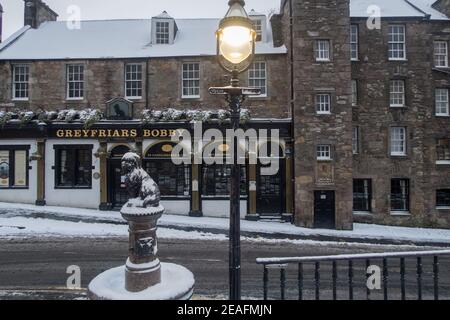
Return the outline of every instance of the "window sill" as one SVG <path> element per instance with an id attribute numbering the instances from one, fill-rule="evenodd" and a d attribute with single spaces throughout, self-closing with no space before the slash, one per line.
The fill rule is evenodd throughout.
<path id="1" fill-rule="evenodd" d="M 437 207 L 436 210 L 447 210 L 445 211 L 450 210 L 450 206 L 444 206 L 446 207 L 443 206 L 441 207 Z"/>
<path id="2" fill-rule="evenodd" d="M 12 101 L 25 102 L 29 101 L 31 99 L 27 98 L 13 98 Z"/>
<path id="3" fill-rule="evenodd" d="M 66 101 L 82 101 L 85 99 L 83 98 L 66 98 Z"/>
<path id="4" fill-rule="evenodd" d="M 332 113 L 330 112 L 316 112 L 316 115 L 332 115 Z"/>
<path id="5" fill-rule="evenodd" d="M 268 96 L 266 95 L 260 95 L 256 96 L 248 96 L 248 99 L 253 100 L 264 100 L 268 98 Z"/>
<path id="6" fill-rule="evenodd" d="M 198 100 L 202 98 L 199 96 L 182 96 L 181 99 L 186 100 Z"/>
<path id="7" fill-rule="evenodd" d="M 332 162 L 333 160 L 334 159 L 326 158 L 318 158 L 317 161 L 320 162 Z"/>
<path id="8" fill-rule="evenodd" d="M 439 118 L 449 118 L 450 116 L 450 114 L 436 114 L 435 116 Z"/>
<path id="9" fill-rule="evenodd" d="M 142 99 L 141 95 L 140 97 L 125 97 L 125 99 L 132 100 L 142 100 Z"/>
<path id="10" fill-rule="evenodd" d="M 360 59 L 351 59 L 351 62 L 360 62 Z"/>
<path id="11" fill-rule="evenodd" d="M 407 217 L 411 216 L 411 213 L 408 211 L 391 211 L 390 214 L 392 216 L 402 216 Z"/>
<path id="12" fill-rule="evenodd" d="M 373 213 L 368 211 L 355 211 L 354 210 L 353 215 L 358 216 L 373 216 Z"/>
<path id="13" fill-rule="evenodd" d="M 320 60 L 316 59 L 315 61 L 318 63 L 329 63 L 332 61 L 330 59 L 324 60 Z"/>
<path id="14" fill-rule="evenodd" d="M 450 160 L 438 160 L 437 162 L 436 160 L 436 165 L 450 165 Z"/>

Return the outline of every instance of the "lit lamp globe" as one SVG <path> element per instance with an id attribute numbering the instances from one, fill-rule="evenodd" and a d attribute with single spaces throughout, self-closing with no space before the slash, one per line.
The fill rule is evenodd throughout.
<path id="1" fill-rule="evenodd" d="M 229 0 L 230 7 L 225 17 L 220 21 L 219 28 L 216 33 L 217 41 L 217 54 L 219 58 L 220 65 L 229 72 L 233 73 L 233 78 L 237 78 L 237 75 L 249 68 L 254 57 L 255 51 L 256 32 L 252 21 L 244 8 L 246 2 L 242 0 Z"/>

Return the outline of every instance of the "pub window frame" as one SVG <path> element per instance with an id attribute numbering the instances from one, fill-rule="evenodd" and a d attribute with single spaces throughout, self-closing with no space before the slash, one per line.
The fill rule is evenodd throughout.
<path id="1" fill-rule="evenodd" d="M 85 93 L 85 68 L 84 64 L 67 64 L 66 67 L 66 100 L 83 100 Z"/>
<path id="2" fill-rule="evenodd" d="M 166 162 L 170 162 L 177 170 L 176 174 L 177 174 L 176 188 L 178 194 L 179 188 L 178 173 L 178 168 L 183 167 L 184 171 L 183 178 L 183 195 L 167 195 L 162 193 L 161 196 L 163 200 L 189 200 L 192 195 L 192 167 L 188 165 L 175 165 L 172 161 L 171 157 L 172 153 L 168 153 L 169 157 L 159 156 L 151 156 L 152 149 L 159 146 L 170 145 L 174 148 L 175 144 L 169 141 L 165 142 L 160 142 L 148 148 L 144 155 L 143 163 L 143 167 L 146 172 L 154 179 L 157 184 L 161 186 L 159 175 L 157 178 L 149 172 L 147 171 L 149 163 L 153 162 L 158 163 Z M 187 195 L 184 194 L 184 188 L 187 187 Z"/>
<path id="3" fill-rule="evenodd" d="M 350 33 L 350 47 L 351 61 L 359 61 L 359 25 L 355 24 L 351 24 Z"/>
<path id="4" fill-rule="evenodd" d="M 216 176 L 217 172 L 216 167 L 222 167 L 222 173 L 228 166 L 231 171 L 231 165 L 227 164 L 225 159 L 223 164 L 213 163 L 215 164 L 203 164 L 201 168 L 201 185 L 200 192 L 201 190 L 202 199 L 207 200 L 230 200 L 230 194 L 226 195 L 217 193 L 217 178 Z M 240 197 L 241 201 L 247 200 L 249 195 L 248 184 L 249 183 L 248 176 L 249 171 L 247 165 L 240 165 L 241 171 L 241 180 L 240 184 L 241 188 Z M 206 192 L 205 179 L 205 170 L 210 169 L 214 170 L 214 194 Z M 228 187 L 231 188 L 231 174 L 228 180 Z M 245 193 L 241 192 L 245 189 Z M 231 192 L 231 189 L 228 191 Z"/>
<path id="5" fill-rule="evenodd" d="M 182 91 L 182 99 L 198 99 L 202 96 L 200 94 L 201 88 L 201 77 L 200 62 L 184 62 L 181 69 Z"/>
<path id="6" fill-rule="evenodd" d="M 30 149 L 30 145 L 13 145 L 15 146 L 7 145 L 0 145 L 0 151 L 9 151 L 9 164 L 8 162 L 9 168 L 9 176 L 8 178 L 9 182 L 8 186 L 0 186 L 0 190 L 25 190 L 29 189 L 29 172 L 31 168 L 29 159 Z M 25 151 L 25 176 L 26 180 L 24 186 L 15 186 L 15 167 L 16 166 L 15 161 L 16 160 L 15 155 L 15 151 Z"/>
<path id="7" fill-rule="evenodd" d="M 331 145 L 323 144 L 321 144 L 316 146 L 316 153 L 317 161 L 331 161 L 332 159 L 332 149 Z"/>
<path id="8" fill-rule="evenodd" d="M 328 39 L 319 39 L 315 41 L 314 48 L 314 52 L 315 60 L 318 62 L 330 62 L 331 60 L 331 41 Z"/>
<path id="9" fill-rule="evenodd" d="M 94 146 L 86 144 L 87 145 L 54 145 L 55 159 L 55 164 L 52 168 L 54 171 L 54 185 L 55 189 L 62 189 L 85 190 L 91 190 L 93 183 L 93 175 L 92 173 L 95 168 L 93 165 L 93 150 Z M 77 179 L 79 176 L 79 170 L 76 170 L 76 164 L 80 162 L 78 158 L 79 158 L 79 154 L 76 153 L 80 150 L 84 150 L 88 154 L 90 159 L 87 171 L 89 172 L 88 176 L 88 184 L 78 184 Z M 61 152 L 65 150 L 73 154 L 67 156 L 70 161 L 71 166 L 69 176 L 71 179 L 70 184 L 61 184 L 60 180 L 62 172 L 61 171 Z"/>
<path id="10" fill-rule="evenodd" d="M 435 91 L 435 113 L 437 117 L 446 117 L 450 116 L 450 109 L 449 105 L 450 100 L 449 89 L 447 88 L 436 88 Z"/>
<path id="11" fill-rule="evenodd" d="M 395 213 L 396 212 L 402 212 L 406 213 L 410 212 L 410 179 L 398 178 L 393 178 L 395 179 L 391 179 L 391 183 L 390 204 L 390 208 L 391 212 Z M 394 193 L 394 183 L 396 183 L 396 181 L 400 183 L 399 187 L 402 188 L 401 182 L 403 182 L 406 184 L 404 186 L 405 192 L 401 192 L 403 191 L 402 189 L 400 193 Z M 404 201 L 402 208 L 393 206 L 394 202 L 395 201 Z"/>
<path id="12" fill-rule="evenodd" d="M 125 98 L 135 100 L 142 99 L 143 93 L 143 67 L 141 63 L 126 63 L 125 66 Z"/>
<path id="13" fill-rule="evenodd" d="M 356 212 L 372 212 L 372 199 L 373 195 L 372 186 L 372 179 L 354 179 L 353 182 L 353 211 Z M 358 209 L 356 203 L 358 199 L 361 199 L 366 202 L 364 203 L 366 208 L 358 207 Z M 363 192 L 356 192 L 357 186 L 355 185 L 359 182 L 364 184 L 362 186 Z"/>
<path id="14" fill-rule="evenodd" d="M 450 188 L 446 188 L 442 189 L 437 189 L 436 192 L 436 208 L 439 209 L 446 209 L 450 210 Z M 442 201 L 442 197 L 446 199 L 443 200 L 444 203 L 440 202 Z M 444 194 L 446 195 L 441 195 Z"/>
<path id="15" fill-rule="evenodd" d="M 448 55 L 448 42 L 443 40 L 435 40 L 434 43 L 433 48 L 434 66 L 438 68 L 448 68 L 449 65 L 448 60 L 449 56 Z"/>
<path id="16" fill-rule="evenodd" d="M 12 67 L 12 100 L 19 101 L 29 101 L 30 91 L 30 64 L 13 64 Z"/>
<path id="17" fill-rule="evenodd" d="M 251 64 L 251 65 L 248 71 L 248 79 L 249 87 L 261 89 L 261 94 L 254 97 L 267 97 L 267 63 L 264 61 L 256 61 Z"/>
<path id="18" fill-rule="evenodd" d="M 401 24 L 390 24 L 388 32 L 388 55 L 389 61 L 406 61 L 406 26 Z"/>

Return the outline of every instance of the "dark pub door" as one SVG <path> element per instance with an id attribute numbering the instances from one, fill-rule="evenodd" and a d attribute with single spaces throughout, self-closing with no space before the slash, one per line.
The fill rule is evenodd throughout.
<path id="1" fill-rule="evenodd" d="M 257 211 L 262 218 L 267 217 L 277 217 L 282 215 L 284 208 L 284 204 L 283 202 L 285 198 L 284 192 L 285 188 L 284 175 L 283 176 L 284 168 L 284 161 L 280 161 L 280 167 L 277 173 L 278 174 L 265 176 L 261 174 L 262 165 L 258 166 L 257 189 Z"/>
<path id="2" fill-rule="evenodd" d="M 121 160 L 124 154 L 131 150 L 126 146 L 118 146 L 112 150 L 110 158 L 108 161 L 108 188 L 109 202 L 111 205 L 112 209 L 120 209 L 128 200 L 129 196 L 127 191 L 125 187 L 125 178 L 122 174 L 121 165 Z"/>
<path id="3" fill-rule="evenodd" d="M 331 229 L 335 229 L 335 191 L 315 191 L 314 210 L 314 228 Z"/>

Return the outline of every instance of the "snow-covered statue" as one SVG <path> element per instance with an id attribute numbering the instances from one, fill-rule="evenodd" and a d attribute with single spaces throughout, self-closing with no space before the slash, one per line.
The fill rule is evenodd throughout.
<path id="1" fill-rule="evenodd" d="M 150 207 L 159 207 L 161 197 L 159 187 L 155 182 L 143 168 L 140 163 L 140 158 L 136 153 L 130 152 L 124 155 L 122 159 L 122 171 L 125 176 L 125 184 L 129 193 L 130 199 L 127 205 L 132 205 L 145 208 Z"/>

